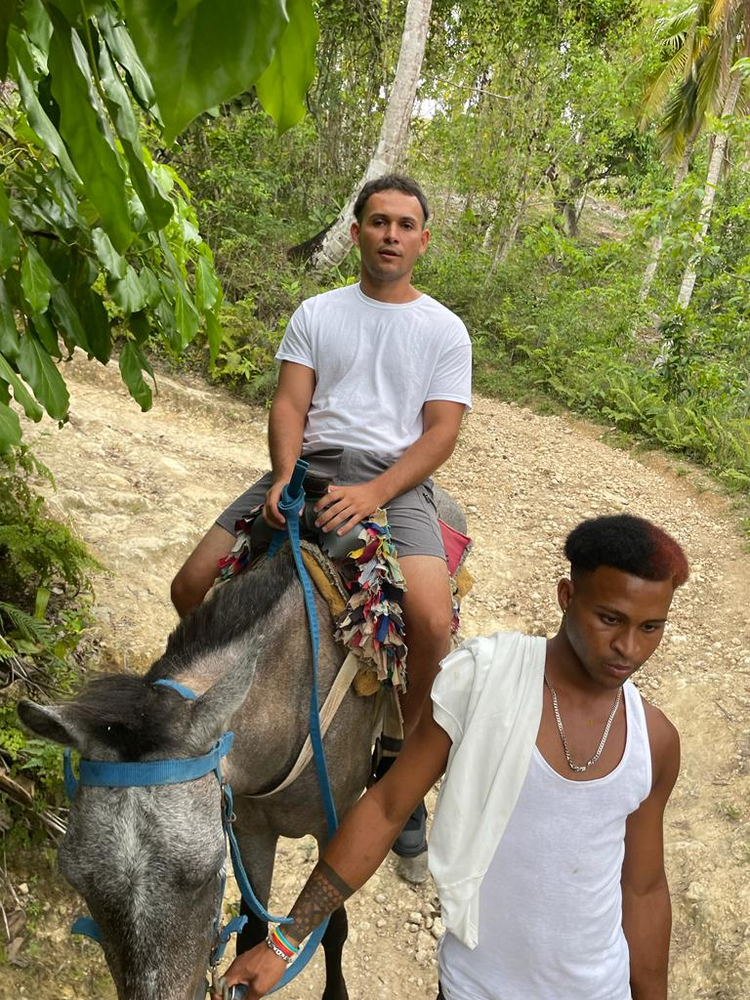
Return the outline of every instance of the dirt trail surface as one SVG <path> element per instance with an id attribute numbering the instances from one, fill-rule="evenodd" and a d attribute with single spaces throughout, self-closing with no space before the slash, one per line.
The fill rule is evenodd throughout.
<path id="1" fill-rule="evenodd" d="M 454 456 L 437 478 L 466 508 L 475 546 L 469 565 L 477 582 L 463 609 L 464 635 L 517 628 L 540 634 L 555 632 L 559 619 L 554 584 L 566 567 L 559 551 L 564 534 L 585 516 L 626 510 L 652 518 L 681 539 L 692 561 L 692 580 L 676 597 L 668 635 L 638 682 L 644 694 L 667 713 L 681 731 L 684 766 L 665 821 L 666 858 L 674 903 L 671 1000 L 746 1000 L 750 995 L 750 630 L 747 612 L 750 564 L 729 505 L 694 472 L 677 475 L 666 460 L 652 456 L 643 461 L 605 444 L 602 429 L 479 398 Z M 168 594 L 170 579 L 217 512 L 266 466 L 265 413 L 196 381 L 160 377 L 155 409 L 143 415 L 128 397 L 116 371 L 76 360 L 65 369 L 72 392 L 71 422 L 62 430 L 32 428 L 36 451 L 55 473 L 58 489 L 50 498 L 51 509 L 70 518 L 112 575 L 98 579 L 95 631 L 103 666 L 142 670 L 161 652 L 175 620 Z M 414 889 L 399 881 L 391 858 L 349 906 L 351 933 L 344 968 L 351 998 L 435 998 L 435 945 L 440 926 L 432 882 Z M 68 940 L 68 919 L 81 905 L 63 886 L 34 880 L 17 893 L 23 905 L 35 905 L 37 938 L 0 977 L 1 997 L 115 997 L 96 945 Z M 312 843 L 287 841 L 280 846 L 274 895 L 280 907 L 289 907 L 313 862 Z M 320 957 L 285 993 L 287 1000 L 321 996 L 322 961 Z"/>

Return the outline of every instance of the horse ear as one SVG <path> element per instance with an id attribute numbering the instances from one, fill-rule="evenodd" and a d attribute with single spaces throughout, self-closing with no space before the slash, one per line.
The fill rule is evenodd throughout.
<path id="1" fill-rule="evenodd" d="M 240 661 L 230 665 L 224 674 L 193 704 L 191 728 L 191 734 L 200 745 L 218 739 L 229 727 L 230 720 L 243 704 L 253 681 L 264 637 L 261 635 L 254 638 L 252 651 L 247 652 L 245 646 L 245 654 Z"/>
<path id="2" fill-rule="evenodd" d="M 62 705 L 55 705 L 45 706 L 26 700 L 21 700 L 18 704 L 17 708 L 19 716 L 23 724 L 36 735 L 45 739 L 82 750 L 85 743 L 85 732 L 78 722 L 74 713 L 70 710 L 70 706 Z"/>

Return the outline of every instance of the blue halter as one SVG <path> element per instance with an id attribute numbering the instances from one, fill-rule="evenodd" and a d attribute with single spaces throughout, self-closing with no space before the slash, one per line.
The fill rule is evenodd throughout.
<path id="1" fill-rule="evenodd" d="M 139 787 L 172 784 L 192 781 L 213 771 L 223 791 L 222 823 L 238 885 L 244 902 L 260 920 L 273 923 L 290 923 L 292 918 L 272 916 L 258 900 L 246 872 L 232 826 L 234 818 L 231 786 L 221 778 L 221 761 L 231 750 L 234 734 L 227 731 L 207 754 L 192 758 L 178 758 L 141 762 L 109 762 L 80 759 L 78 778 L 74 774 L 69 747 L 64 752 L 64 775 L 67 796 L 72 800 L 79 784 L 104 787 Z M 311 639 L 313 670 L 309 725 L 314 760 L 325 811 L 329 837 L 335 833 L 338 824 L 325 758 L 321 732 L 318 698 L 318 664 L 319 630 L 313 588 L 302 559 L 299 534 L 299 512 L 306 502 L 302 485 L 308 464 L 300 458 L 297 463 L 291 480 L 282 492 L 279 508 L 285 516 L 286 528 L 295 564 L 302 586 Z M 230 936 L 241 931 L 247 921 L 247 916 L 235 917 L 221 928 L 221 914 L 226 879 L 223 875 L 219 911 L 215 924 L 216 942 L 210 957 L 210 966 L 215 967 L 222 957 Z M 327 918 L 312 933 L 303 949 L 272 992 L 284 987 L 307 965 L 327 929 Z M 92 917 L 80 917 L 72 924 L 71 932 L 88 936 L 102 944 L 99 929 Z M 188 700 L 195 700 L 199 696 L 189 688 L 169 679 L 159 679 L 153 684 L 170 688 Z M 268 554 L 270 559 L 284 539 L 284 532 L 277 532 Z M 245 987 L 236 986 L 232 996 L 239 998 L 246 993 Z"/>

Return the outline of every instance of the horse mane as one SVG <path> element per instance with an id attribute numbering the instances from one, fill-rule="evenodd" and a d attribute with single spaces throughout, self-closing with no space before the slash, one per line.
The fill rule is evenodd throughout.
<path id="1" fill-rule="evenodd" d="M 296 578 L 291 553 L 283 550 L 276 558 L 252 572 L 247 572 L 226 585 L 179 623 L 169 637 L 166 650 L 145 675 L 127 674 L 105 675 L 91 680 L 70 705 L 79 724 L 93 737 L 116 750 L 122 759 L 136 761 L 155 751 L 175 752 L 180 747 L 184 730 L 185 702 L 175 695 L 164 697 L 168 690 L 154 685 L 154 681 L 175 676 L 197 658 L 218 649 L 254 629 L 271 611 Z"/>
<path id="2" fill-rule="evenodd" d="M 282 597 L 297 578 L 291 552 L 286 547 L 271 560 L 265 561 L 256 569 L 246 572 L 220 587 L 212 597 L 197 607 L 179 623 L 169 637 L 165 653 L 152 666 L 146 676 L 148 682 L 172 677 L 186 668 L 194 659 L 205 656 L 254 630 L 276 607 Z"/>

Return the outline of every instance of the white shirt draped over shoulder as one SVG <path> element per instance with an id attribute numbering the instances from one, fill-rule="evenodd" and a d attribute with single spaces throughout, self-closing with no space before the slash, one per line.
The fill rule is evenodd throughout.
<path id="1" fill-rule="evenodd" d="M 546 638 L 499 632 L 487 637 L 470 638 L 444 660 L 432 688 L 433 718 L 450 737 L 452 745 L 438 800 L 430 838 L 429 866 L 438 889 L 444 927 L 471 949 L 478 944 L 479 889 L 515 806 L 529 766 L 541 718 L 546 647 Z"/>

